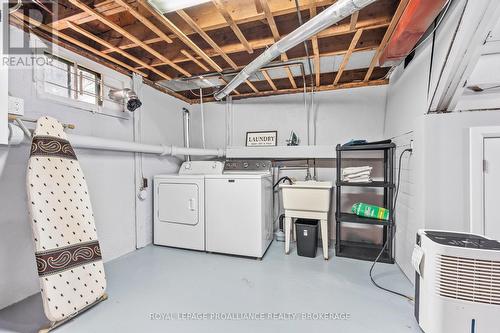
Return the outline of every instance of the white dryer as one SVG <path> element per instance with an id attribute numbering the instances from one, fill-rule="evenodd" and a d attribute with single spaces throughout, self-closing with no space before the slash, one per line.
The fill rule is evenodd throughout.
<path id="1" fill-rule="evenodd" d="M 154 224 L 153 241 L 155 245 L 160 245 L 205 251 L 205 175 L 213 175 L 222 174 L 224 163 L 217 161 L 193 161 L 183 163 L 178 174 L 164 175 L 158 175 L 154 177 Z"/>
<path id="2" fill-rule="evenodd" d="M 205 209 L 206 231 L 206 250 L 212 252 L 262 258 L 270 244 L 273 238 L 272 204 L 273 200 L 272 189 L 272 170 L 270 161 L 252 160 L 234 161 L 228 160 L 225 164 L 223 175 L 207 175 L 205 179 Z"/>

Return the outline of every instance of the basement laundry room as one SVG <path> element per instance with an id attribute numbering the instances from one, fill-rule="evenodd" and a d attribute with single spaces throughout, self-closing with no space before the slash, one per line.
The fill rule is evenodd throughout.
<path id="1" fill-rule="evenodd" d="M 490 0 L 1 0 L 0 52 L 0 333 L 185 332 L 500 333 L 500 327 L 500 86 L 500 1 Z"/>

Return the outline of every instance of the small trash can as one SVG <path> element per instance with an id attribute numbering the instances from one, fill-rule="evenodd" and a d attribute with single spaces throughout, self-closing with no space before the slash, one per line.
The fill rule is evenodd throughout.
<path id="1" fill-rule="evenodd" d="M 304 219 L 298 219 L 295 223 L 296 227 L 297 237 L 297 254 L 300 256 L 308 257 L 312 258 L 316 257 L 317 248 L 318 232 L 318 220 Z"/>

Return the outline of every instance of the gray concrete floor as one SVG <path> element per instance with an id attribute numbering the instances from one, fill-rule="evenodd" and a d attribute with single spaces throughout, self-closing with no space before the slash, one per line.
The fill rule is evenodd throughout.
<path id="1" fill-rule="evenodd" d="M 370 263 L 343 258 L 333 257 L 328 261 L 323 260 L 318 248 L 318 255 L 315 259 L 298 257 L 294 251 L 286 257 L 283 252 L 283 243 L 273 243 L 262 261 L 236 257 L 155 246 L 150 246 L 127 255 L 106 264 L 109 300 L 103 302 L 57 329 L 58 333 L 73 332 L 263 332 L 325 332 L 360 333 L 381 332 L 388 333 L 421 332 L 413 316 L 413 306 L 411 302 L 375 288 L 368 278 Z M 0 311 L 0 332 L 34 332 L 45 323 L 40 295 L 36 295 Z M 375 278 L 383 285 L 413 295 L 412 286 L 396 265 L 379 264 L 376 268 Z M 213 320 L 209 316 L 227 316 L 228 313 L 240 316 L 239 320 Z M 207 316 L 207 319 L 188 319 L 179 317 L 179 313 Z M 300 316 L 327 314 L 330 318 L 304 319 Z M 262 316 L 266 319 L 243 320 L 244 315 Z M 337 314 L 349 314 L 347 319 L 334 319 Z M 281 317 L 269 320 L 269 313 Z M 155 315 L 162 319 L 151 320 L 151 313 Z M 298 316 L 293 319 L 283 317 L 293 315 Z"/>

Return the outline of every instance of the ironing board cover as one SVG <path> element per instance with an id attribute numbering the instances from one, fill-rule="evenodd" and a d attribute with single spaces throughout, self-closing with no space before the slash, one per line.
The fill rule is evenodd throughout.
<path id="1" fill-rule="evenodd" d="M 44 309 L 47 318 L 54 322 L 66 319 L 99 299 L 105 293 L 106 283 L 100 248 L 98 243 L 94 219 L 85 178 L 75 154 L 59 122 L 51 117 L 43 117 L 38 120 L 31 147 L 27 176 L 28 201 L 34 239 L 36 260 Z"/>

